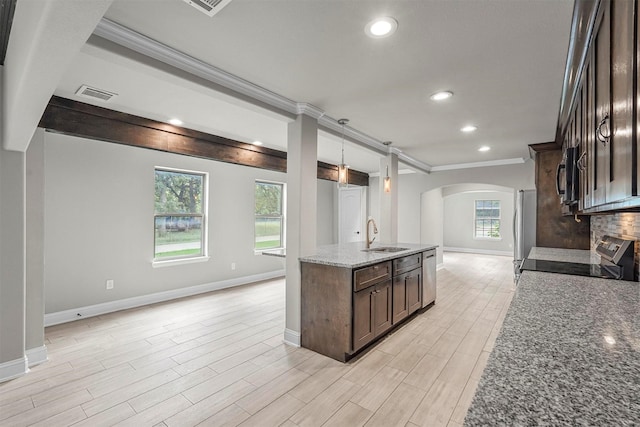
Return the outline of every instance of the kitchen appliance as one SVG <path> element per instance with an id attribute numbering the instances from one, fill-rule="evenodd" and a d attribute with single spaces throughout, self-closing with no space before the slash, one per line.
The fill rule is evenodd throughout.
<path id="1" fill-rule="evenodd" d="M 423 254 L 422 267 L 423 271 L 422 278 L 422 308 L 423 308 L 434 302 L 436 298 L 436 249 L 432 249 L 424 252 Z"/>
<path id="2" fill-rule="evenodd" d="M 534 259 L 525 259 L 521 266 L 521 270 L 541 271 L 555 273 L 633 281 L 635 280 L 634 256 L 634 241 L 614 237 L 605 235 L 596 247 L 596 252 L 600 257 L 600 264 L 590 264 Z"/>
<path id="3" fill-rule="evenodd" d="M 514 209 L 513 231 L 514 241 L 514 278 L 516 282 L 519 277 L 521 264 L 530 251 L 536 244 L 536 190 L 518 190 L 516 194 Z"/>
<path id="4" fill-rule="evenodd" d="M 576 146 L 577 147 L 568 147 L 564 154 L 563 159 L 557 167 L 556 178 L 556 186 L 557 194 L 560 196 L 562 204 L 570 206 L 577 204 L 579 199 L 579 171 L 577 165 L 580 147 Z"/>

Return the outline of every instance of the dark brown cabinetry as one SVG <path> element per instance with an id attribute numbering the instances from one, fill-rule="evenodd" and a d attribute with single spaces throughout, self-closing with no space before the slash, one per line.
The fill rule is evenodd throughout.
<path id="1" fill-rule="evenodd" d="M 422 275 L 421 271 L 422 265 L 422 253 L 412 255 L 394 260 L 393 299 L 392 322 L 396 324 L 402 321 L 418 309 L 421 305 L 421 293 Z"/>
<path id="2" fill-rule="evenodd" d="M 601 0 L 597 9 L 584 61 L 563 136 L 563 150 L 578 146 L 579 156 L 576 165 L 579 172 L 580 184 L 579 203 L 571 210 L 564 213 L 585 213 L 600 212 L 640 206 L 638 188 L 640 160 L 637 147 L 638 121 L 638 104 L 640 100 L 638 93 L 638 0 Z"/>
<path id="3" fill-rule="evenodd" d="M 353 350 L 357 351 L 392 327 L 392 305 L 391 262 L 386 262 L 354 271 L 353 319 Z"/>
<path id="4" fill-rule="evenodd" d="M 421 289 L 422 277 L 421 269 L 416 269 L 409 272 L 394 277 L 393 282 L 393 316 L 392 318 L 393 324 L 397 324 L 409 316 L 421 307 Z"/>
<path id="5" fill-rule="evenodd" d="M 422 307 L 422 267 L 423 251 L 354 269 L 306 262 L 301 262 L 301 345 L 305 347 L 341 361 L 346 361 L 356 353 L 406 319 Z"/>

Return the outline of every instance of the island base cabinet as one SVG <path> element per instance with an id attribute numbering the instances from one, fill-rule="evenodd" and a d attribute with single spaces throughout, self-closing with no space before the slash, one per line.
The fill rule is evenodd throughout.
<path id="1" fill-rule="evenodd" d="M 421 269 L 419 268 L 393 278 L 393 324 L 399 323 L 417 310 L 422 306 L 421 289 Z"/>
<path id="2" fill-rule="evenodd" d="M 301 346 L 343 362 L 348 361 L 388 333 L 422 307 L 422 265 L 423 251 L 414 254 L 368 264 L 352 268 L 319 263 L 301 261 L 301 285 L 300 342 Z"/>
<path id="3" fill-rule="evenodd" d="M 353 350 L 357 351 L 380 335 L 385 333 L 392 326 L 391 315 L 391 304 L 392 300 L 391 281 L 387 281 L 355 293 L 353 303 L 354 307 L 353 311 L 354 315 L 353 332 Z"/>

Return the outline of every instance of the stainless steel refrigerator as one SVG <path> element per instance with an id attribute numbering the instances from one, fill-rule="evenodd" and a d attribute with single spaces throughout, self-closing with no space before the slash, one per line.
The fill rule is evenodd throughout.
<path id="1" fill-rule="evenodd" d="M 520 274 L 519 269 L 522 262 L 528 255 L 532 247 L 536 245 L 536 190 L 518 190 L 515 195 L 514 216 L 513 225 L 514 223 L 514 280 L 518 280 Z"/>

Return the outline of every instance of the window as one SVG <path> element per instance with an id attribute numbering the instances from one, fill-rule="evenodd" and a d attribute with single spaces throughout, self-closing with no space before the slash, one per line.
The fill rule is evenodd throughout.
<path id="1" fill-rule="evenodd" d="M 255 186 L 255 250 L 271 249 L 284 247 L 284 218 L 283 214 L 284 184 L 278 183 L 260 181 L 256 181 Z"/>
<path id="2" fill-rule="evenodd" d="M 155 228 L 154 251 L 154 260 L 165 260 L 206 256 L 205 233 L 206 220 L 205 216 L 206 208 L 206 173 L 156 168 L 155 173 L 155 209 L 154 218 Z"/>
<path id="3" fill-rule="evenodd" d="M 500 231 L 500 200 L 475 200 L 475 227 L 474 238 L 480 238 L 497 239 L 501 238 Z"/>

